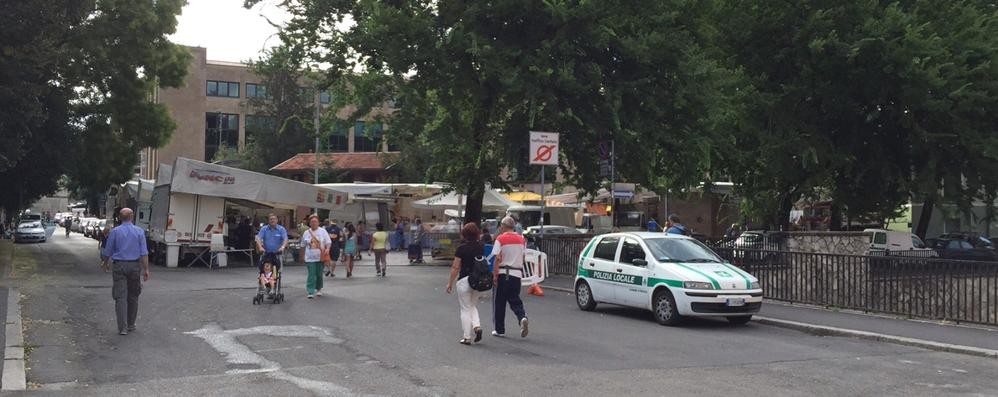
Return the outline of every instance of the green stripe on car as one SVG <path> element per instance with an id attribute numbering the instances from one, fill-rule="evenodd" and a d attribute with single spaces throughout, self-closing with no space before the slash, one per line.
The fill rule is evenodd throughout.
<path id="1" fill-rule="evenodd" d="M 689 270 L 702 276 L 708 279 L 713 284 L 714 289 L 719 290 L 721 289 L 720 285 L 717 280 L 710 276 L 694 268 L 684 265 L 680 263 L 675 264 L 685 269 Z"/>
<path id="2" fill-rule="evenodd" d="M 683 286 L 683 282 L 678 280 L 665 279 L 655 278 L 648 278 L 648 282 L 647 286 L 653 287 L 659 284 L 665 284 L 671 287 L 675 287 L 682 288 Z"/>

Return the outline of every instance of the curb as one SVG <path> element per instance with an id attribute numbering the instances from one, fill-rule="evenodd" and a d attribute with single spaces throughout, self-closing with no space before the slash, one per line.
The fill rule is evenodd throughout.
<path id="1" fill-rule="evenodd" d="M 757 323 L 767 325 L 790 329 L 818 336 L 841 336 L 896 344 L 927 349 L 937 351 L 969 355 L 994 359 L 998 359 L 998 350 L 987 349 L 968 346 L 929 341 L 925 340 L 856 330 L 810 324 L 786 320 L 775 319 L 762 316 L 756 316 L 752 319 Z"/>
<path id="2" fill-rule="evenodd" d="M 761 324 L 789 329 L 817 336 L 832 336 L 849 337 L 921 348 L 929 350 L 968 355 L 987 358 L 998 359 L 998 350 L 987 349 L 968 346 L 951 344 L 878 333 L 819 325 L 771 318 L 757 315 L 752 318 L 754 322 Z M 543 286 L 547 289 L 570 293 L 574 293 L 573 289 L 551 286 Z"/>
<path id="3" fill-rule="evenodd" d="M 17 289 L 9 288 L 7 315 L 5 329 L 6 345 L 4 349 L 4 358 L 2 376 L 0 380 L 0 390 L 9 391 L 26 390 L 26 380 L 21 313 L 19 301 L 20 296 Z"/>

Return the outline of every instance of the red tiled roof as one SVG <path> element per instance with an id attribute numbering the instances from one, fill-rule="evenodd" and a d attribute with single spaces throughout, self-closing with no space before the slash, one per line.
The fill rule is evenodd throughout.
<path id="1" fill-rule="evenodd" d="M 319 159 L 320 167 L 324 167 L 328 165 L 338 170 L 385 170 L 384 162 L 386 153 L 380 153 L 366 152 L 364 153 L 319 153 Z M 300 153 L 270 169 L 273 171 L 312 171 L 315 167 L 316 161 L 314 153 Z"/>

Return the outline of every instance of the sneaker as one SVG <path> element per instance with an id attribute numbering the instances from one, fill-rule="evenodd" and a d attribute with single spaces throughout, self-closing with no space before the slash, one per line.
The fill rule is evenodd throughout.
<path id="1" fill-rule="evenodd" d="M 137 327 L 135 325 L 131 325 L 127 327 L 127 331 L 131 332 L 136 331 Z"/>
<path id="2" fill-rule="evenodd" d="M 128 331 L 127 330 L 123 330 L 119 332 L 119 335 L 123 336 L 128 335 Z"/>
<path id="3" fill-rule="evenodd" d="M 330 271 L 326 270 L 328 271 L 325 271 L 325 275 L 326 277 L 330 277 L 331 274 Z"/>
<path id="4" fill-rule="evenodd" d="M 526 337 L 528 334 L 528 318 L 525 317 L 520 321 L 521 337 Z"/>
<path id="5" fill-rule="evenodd" d="M 347 278 L 351 278 L 352 277 L 352 273 L 351 272 L 347 272 Z"/>
<path id="6" fill-rule="evenodd" d="M 306 298 L 310 299 L 314 299 L 314 295 L 310 294 L 306 296 L 308 297 Z"/>
<path id="7" fill-rule="evenodd" d="M 321 291 L 322 290 L 316 292 L 316 296 L 321 296 L 319 297 L 323 296 L 323 293 Z"/>
<path id="8" fill-rule="evenodd" d="M 496 331 L 492 331 L 491 334 L 492 336 L 497 337 L 505 337 L 505 335 L 504 333 L 500 333 Z"/>
<path id="9" fill-rule="evenodd" d="M 483 333 L 482 329 L 479 327 L 475 327 L 474 329 L 475 335 L 474 342 L 476 342 L 476 343 L 481 341 Z"/>
<path id="10" fill-rule="evenodd" d="M 465 345 L 471 345 L 472 343 L 470 339 L 463 338 L 459 340 L 459 343 Z"/>

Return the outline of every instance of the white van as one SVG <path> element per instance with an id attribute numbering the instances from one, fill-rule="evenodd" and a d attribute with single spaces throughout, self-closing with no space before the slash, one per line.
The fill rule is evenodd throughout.
<path id="1" fill-rule="evenodd" d="M 663 325 L 677 325 L 684 316 L 723 317 L 733 324 L 745 324 L 762 308 L 763 292 L 757 278 L 723 260 L 707 247 L 691 237 L 663 233 L 636 232 L 632 233 L 614 233 L 597 236 L 590 240 L 579 258 L 575 288 L 577 303 L 581 310 L 593 311 L 598 303 L 607 303 L 641 308 L 652 311 L 656 320 Z"/>
<path id="2" fill-rule="evenodd" d="M 927 247 L 924 243 L 917 235 L 907 232 L 903 232 L 881 229 L 865 229 L 864 233 L 870 233 L 870 242 L 868 254 L 881 255 L 892 252 L 903 251 L 918 251 L 920 257 L 938 257 L 937 253 L 932 249 Z"/>

